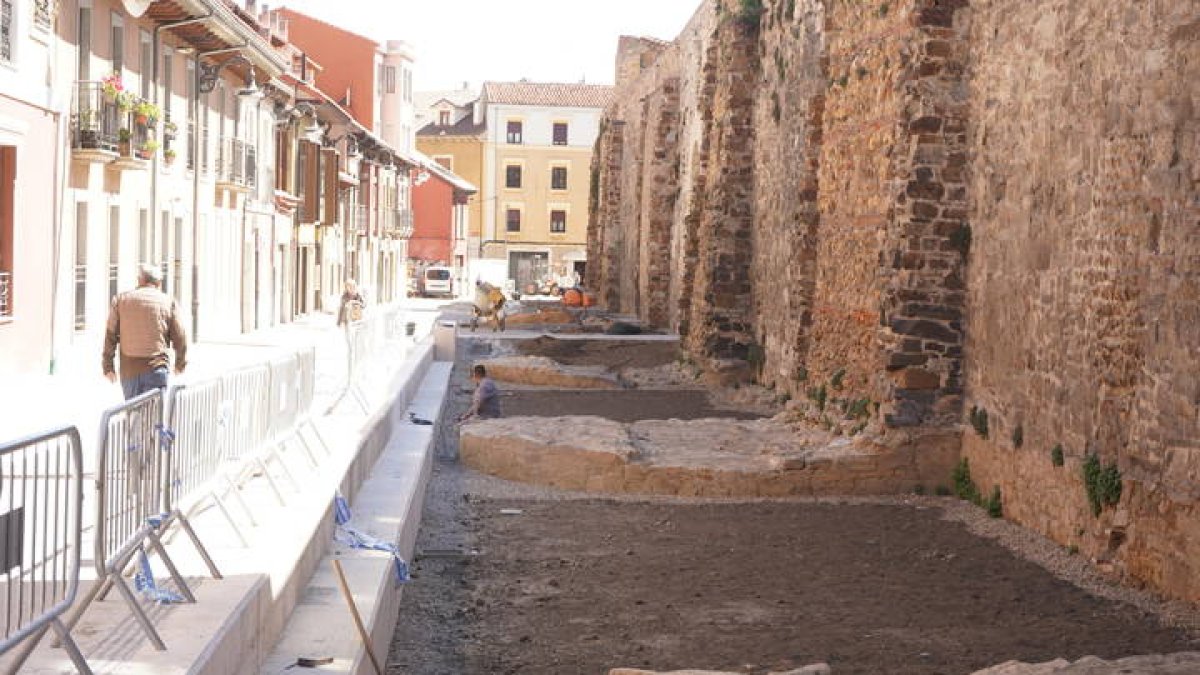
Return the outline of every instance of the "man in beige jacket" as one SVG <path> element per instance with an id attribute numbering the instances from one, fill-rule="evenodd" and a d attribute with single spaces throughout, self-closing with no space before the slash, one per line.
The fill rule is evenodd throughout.
<path id="1" fill-rule="evenodd" d="M 127 401 L 145 392 L 166 387 L 171 361 L 167 348 L 173 348 L 175 356 L 175 372 L 180 375 L 186 366 L 187 339 L 178 318 L 176 302 L 160 290 L 161 272 L 154 265 L 139 265 L 138 288 L 118 295 L 114 298 L 107 324 L 102 360 L 103 372 L 110 381 L 117 382 L 117 372 L 114 366 L 114 357 L 119 344 L 120 348 L 119 372 L 121 385 Z"/>

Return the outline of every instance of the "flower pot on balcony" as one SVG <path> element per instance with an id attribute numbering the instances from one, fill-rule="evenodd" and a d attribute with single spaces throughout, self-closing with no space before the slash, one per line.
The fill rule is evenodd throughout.
<path id="1" fill-rule="evenodd" d="M 148 116 L 143 114 L 135 114 L 135 120 L 138 125 L 145 126 L 149 126 L 150 122 Z"/>
<path id="2" fill-rule="evenodd" d="M 120 140 L 118 143 L 118 151 L 121 157 L 129 157 L 132 155 L 131 144 L 130 140 Z"/>

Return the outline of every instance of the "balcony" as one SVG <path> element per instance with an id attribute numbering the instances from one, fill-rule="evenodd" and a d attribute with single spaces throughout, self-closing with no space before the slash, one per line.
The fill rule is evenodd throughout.
<path id="1" fill-rule="evenodd" d="M 81 161 L 107 163 L 118 157 L 122 121 L 129 116 L 120 110 L 116 102 L 105 96 L 100 82 L 90 81 L 77 81 L 71 114 L 72 152 L 73 158 Z"/>
<path id="2" fill-rule="evenodd" d="M 235 192 L 248 193 L 257 185 L 257 163 L 256 148 L 243 140 L 235 138 L 226 138 L 221 141 L 217 159 L 216 174 L 216 181 L 218 189 L 224 189 Z"/>
<path id="3" fill-rule="evenodd" d="M 369 235 L 371 221 L 370 212 L 367 206 L 363 205 L 358 205 L 354 207 L 352 224 L 355 231 L 361 235 Z"/>
<path id="4" fill-rule="evenodd" d="M 33 23 L 36 28 L 47 32 L 53 29 L 54 16 L 57 3 L 52 2 L 52 0 L 34 0 L 33 7 Z"/>
<path id="5" fill-rule="evenodd" d="M 12 317 L 12 272 L 0 272 L 0 320 Z"/>
<path id="6" fill-rule="evenodd" d="M 407 239 L 411 237 L 413 233 L 413 215 L 411 210 L 407 209 L 393 209 L 389 216 L 389 224 L 388 233 L 395 238 L 402 239 Z"/>

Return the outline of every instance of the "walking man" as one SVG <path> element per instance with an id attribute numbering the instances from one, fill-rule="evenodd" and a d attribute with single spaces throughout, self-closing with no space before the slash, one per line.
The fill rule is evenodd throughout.
<path id="1" fill-rule="evenodd" d="M 501 417 L 500 402 L 500 393 L 493 380 L 487 376 L 486 368 L 482 365 L 475 365 L 472 374 L 472 379 L 476 384 L 476 389 L 473 395 L 471 407 L 459 417 L 459 421 L 463 422 L 476 417 L 482 419 Z"/>
<path id="2" fill-rule="evenodd" d="M 172 348 L 175 356 L 175 372 L 180 375 L 186 367 L 187 339 L 178 318 L 178 311 L 175 301 L 160 290 L 161 272 L 156 266 L 143 264 L 138 267 L 138 288 L 118 295 L 114 298 L 107 324 L 102 360 L 103 373 L 111 382 L 117 382 L 117 371 L 114 367 L 114 357 L 120 345 L 119 374 L 124 396 L 128 400 L 148 391 L 166 387 L 171 361 L 167 348 Z"/>

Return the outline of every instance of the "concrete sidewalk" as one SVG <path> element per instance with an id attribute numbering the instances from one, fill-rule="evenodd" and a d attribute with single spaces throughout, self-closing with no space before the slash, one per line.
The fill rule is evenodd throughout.
<path id="1" fill-rule="evenodd" d="M 169 650 L 155 652 L 133 622 L 129 610 L 117 595 L 91 605 L 74 633 L 93 669 L 98 673 L 137 675 L 250 673 L 258 669 L 278 639 L 296 604 L 308 602 L 306 587 L 331 547 L 333 495 L 342 493 L 360 509 L 354 521 L 385 538 L 407 540 L 405 554 L 411 553 L 411 538 L 420 517 L 420 498 L 427 475 L 429 428 L 408 424 L 406 409 L 435 419 L 445 392 L 446 366 L 432 368 L 433 338 L 427 332 L 438 315 L 418 309 L 412 314 L 418 325 L 415 338 L 391 342 L 369 364 L 367 376 L 377 380 L 365 394 L 372 410 L 366 412 L 350 402 L 337 406 L 332 415 L 315 418 L 329 453 L 319 452 L 314 467 L 294 444 L 285 449 L 284 460 L 297 482 L 283 481 L 285 504 L 279 504 L 261 477 L 250 478 L 240 490 L 258 524 L 249 524 L 239 512 L 235 515 L 250 544 L 244 548 L 216 509 L 208 507 L 193 514 L 195 527 L 226 578 L 213 580 L 185 537 L 174 537 L 168 548 L 196 595 L 197 604 L 145 605 Z M 281 339 L 219 346 L 204 355 L 237 366 L 233 358 L 249 353 L 268 354 L 304 343 L 281 344 Z M 72 672 L 61 650 L 52 649 L 46 639 L 21 672 L 46 675 Z M 386 565 L 376 555 L 364 554 L 352 576 L 356 593 L 384 587 Z M 372 622 L 382 633 L 390 630 L 387 615 L 393 612 L 398 595 L 377 590 L 381 603 L 372 607 Z M 332 348 L 340 334 L 326 329 L 321 335 L 328 352 L 317 365 L 331 370 L 345 351 Z M 352 649 L 342 652 L 351 663 L 363 656 Z M 340 381 L 327 389 L 326 402 L 341 389 Z M 365 481 L 379 487 L 366 489 L 364 500 L 357 499 Z M 95 577 L 85 561 L 85 586 Z M 397 521 L 414 523 L 394 530 Z M 156 577 L 164 572 L 156 560 Z M 398 491 L 407 496 L 397 503 Z"/>
<path id="2" fill-rule="evenodd" d="M 337 327 L 334 315 L 316 314 L 298 319 L 294 322 L 219 341 L 200 341 L 190 346 L 188 369 L 182 376 L 172 376 L 171 384 L 198 382 L 247 366 L 263 362 L 314 345 L 317 356 L 316 409 L 323 411 L 346 383 L 346 343 L 344 331 Z M 119 385 L 108 382 L 100 373 L 98 351 L 94 371 L 78 367 L 56 375 L 35 375 L 6 378 L 0 393 L 0 442 L 64 425 L 77 425 L 83 441 L 85 461 L 90 462 L 100 417 L 105 410 L 124 401 Z M 424 301 L 407 300 L 397 305 L 418 324 L 418 335 L 427 334 L 440 309 L 439 305 Z"/>

